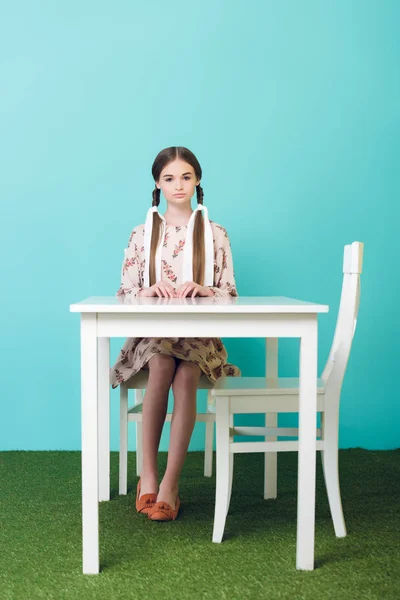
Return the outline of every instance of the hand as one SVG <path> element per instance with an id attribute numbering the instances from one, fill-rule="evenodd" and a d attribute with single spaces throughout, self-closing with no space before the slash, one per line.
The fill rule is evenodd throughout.
<path id="1" fill-rule="evenodd" d="M 172 298 L 176 297 L 175 289 L 173 287 L 169 282 L 160 281 L 148 288 L 142 288 L 138 295 L 141 297 L 155 297 L 157 296 L 161 298 L 164 297 L 168 298 Z"/>
<path id="2" fill-rule="evenodd" d="M 177 288 L 176 293 L 176 297 L 185 297 L 189 295 L 193 298 L 197 295 L 198 296 L 204 297 L 213 295 L 211 291 L 208 287 L 200 285 L 194 282 L 186 282 Z"/>

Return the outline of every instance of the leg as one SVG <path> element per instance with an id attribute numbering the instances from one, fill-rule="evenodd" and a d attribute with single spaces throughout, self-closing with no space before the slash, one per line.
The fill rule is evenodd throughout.
<path id="1" fill-rule="evenodd" d="M 142 438 L 143 440 L 142 431 L 142 420 L 138 420 L 136 423 L 136 475 L 138 476 L 141 474 L 143 465 L 143 445 Z M 135 405 L 139 404 L 143 404 L 143 390 L 135 389 Z"/>
<path id="2" fill-rule="evenodd" d="M 120 386 L 120 437 L 119 460 L 119 495 L 127 495 L 127 465 L 128 443 L 128 388 L 122 383 Z"/>
<path id="3" fill-rule="evenodd" d="M 277 495 L 277 452 L 266 452 L 264 455 L 264 499 L 276 499 Z M 274 385 L 278 385 L 278 338 L 266 338 L 266 377 Z M 265 427 L 277 427 L 278 421 L 276 413 L 265 413 Z M 266 436 L 264 441 L 276 441 L 278 436 Z"/>
<path id="4" fill-rule="evenodd" d="M 99 456 L 99 501 L 110 499 L 110 338 L 97 338 L 97 374 L 98 398 L 97 402 L 98 406 Z"/>
<path id="5" fill-rule="evenodd" d="M 301 338 L 300 347 L 300 379 L 299 402 L 298 487 L 297 528 L 296 560 L 296 568 L 303 570 L 314 570 L 315 500 L 316 447 L 317 365 L 317 318 L 315 314 L 315 320 L 309 321 Z"/>
<path id="6" fill-rule="evenodd" d="M 230 452 L 229 443 L 229 427 L 230 423 L 229 402 L 229 398 L 224 397 L 216 398 L 216 488 L 214 522 L 212 541 L 215 543 L 221 543 L 224 531 L 229 502 L 229 481 L 230 461 L 229 456 Z"/>
<path id="7" fill-rule="evenodd" d="M 110 368 L 109 351 L 109 338 L 97 338 L 98 352 L 98 424 L 99 446 L 99 501 L 110 500 L 110 393 L 109 372 Z"/>
<path id="8" fill-rule="evenodd" d="M 204 466 L 204 476 L 211 477 L 212 475 L 213 451 L 213 441 L 214 425 L 214 421 L 206 421 L 205 426 L 206 431 L 205 436 L 205 443 Z M 209 393 L 208 391 L 207 408 L 209 403 Z"/>
<path id="9" fill-rule="evenodd" d="M 277 452 L 266 452 L 264 462 L 264 499 L 277 499 Z M 265 427 L 277 427 L 278 423 L 278 417 L 277 413 L 265 413 Z M 265 436 L 265 441 L 277 441 L 277 436 Z"/>
<path id="10" fill-rule="evenodd" d="M 168 394 L 176 369 L 176 365 L 174 357 L 168 355 L 158 354 L 152 357 L 149 361 L 149 378 L 143 402 L 142 419 L 142 450 L 143 462 L 141 476 L 141 495 L 148 493 L 156 493 L 158 488 L 158 477 L 157 456 L 160 439 L 166 415 L 168 402 Z"/>
<path id="11" fill-rule="evenodd" d="M 230 451 L 229 452 L 229 489 L 227 507 L 227 512 L 228 514 L 232 490 L 233 481 L 234 459 L 234 453 Z M 230 413 L 229 418 L 230 428 L 234 428 L 234 415 Z M 230 443 L 233 443 L 234 439 L 234 436 L 230 434 L 229 439 Z"/>
<path id="12" fill-rule="evenodd" d="M 99 441 L 99 501 L 110 499 L 110 338 L 97 338 L 97 362 L 98 408 L 99 412 L 98 417 Z"/>
<path id="13" fill-rule="evenodd" d="M 326 411 L 322 413 L 322 428 L 324 444 L 324 450 L 321 451 L 321 455 L 325 482 L 326 486 L 330 509 L 335 531 L 336 537 L 344 537 L 347 535 L 342 506 L 340 492 L 338 462 L 338 449 L 339 403 L 332 401 L 334 398 L 326 398 Z"/>
<path id="14" fill-rule="evenodd" d="M 169 447 L 167 467 L 163 479 L 161 483 L 157 501 L 163 500 L 169 504 L 174 508 L 176 497 L 178 493 L 178 484 L 181 471 L 183 466 L 196 418 L 196 396 L 201 370 L 196 364 L 188 361 L 181 361 L 178 365 L 172 385 L 174 397 L 174 405 L 171 423 L 170 443 Z"/>
<path id="15" fill-rule="evenodd" d="M 82 450 L 82 523 L 83 545 L 83 574 L 97 574 L 99 570 L 99 517 L 98 494 L 98 413 L 97 390 L 97 345 L 96 332 L 97 326 L 96 313 L 81 313 L 81 404 Z"/>

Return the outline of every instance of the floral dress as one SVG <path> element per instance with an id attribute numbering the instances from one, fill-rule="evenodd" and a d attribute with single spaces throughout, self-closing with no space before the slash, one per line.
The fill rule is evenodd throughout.
<path id="1" fill-rule="evenodd" d="M 165 354 L 197 364 L 212 383 L 222 376 L 240 376 L 241 372 L 238 367 L 227 362 L 227 352 L 220 338 L 146 338 L 134 337 L 126 340 L 110 373 L 111 386 L 115 388 L 142 369 L 148 369 L 148 361 L 154 354 Z M 238 296 L 235 284 L 231 247 L 227 232 L 223 227 L 210 220 L 213 235 L 214 249 L 214 285 L 210 288 L 216 297 L 227 297 Z M 143 286 L 143 274 L 145 261 L 144 248 L 144 225 L 139 225 L 132 231 L 121 268 L 121 285 L 116 295 L 126 297 L 135 297 Z M 166 233 L 161 255 L 162 271 L 162 280 L 167 281 L 176 289 L 182 284 L 183 252 L 187 229 L 187 225 L 180 226 L 166 225 Z"/>

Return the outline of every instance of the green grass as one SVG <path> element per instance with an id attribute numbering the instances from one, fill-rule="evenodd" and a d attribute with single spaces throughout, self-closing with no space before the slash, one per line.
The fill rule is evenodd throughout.
<path id="1" fill-rule="evenodd" d="M 340 468 L 342 497 L 348 535 L 341 539 L 335 537 L 323 481 L 320 457 L 317 462 L 317 478 L 315 570 L 311 572 L 296 571 L 295 564 L 297 476 L 297 453 L 280 453 L 278 457 L 278 499 L 266 501 L 262 499 L 263 479 L 263 458 L 261 454 L 236 455 L 232 498 L 223 544 L 212 544 L 215 477 L 203 478 L 203 453 L 189 453 L 180 482 L 181 512 L 176 522 L 156 523 L 135 512 L 134 453 L 129 454 L 130 489 L 127 497 L 118 496 L 118 456 L 112 452 L 111 465 L 112 501 L 100 503 L 100 543 L 101 573 L 97 576 L 84 576 L 81 571 L 81 539 L 80 452 L 8 452 L 0 454 L 0 600 L 63 599 L 240 599 L 244 598 L 289 599 L 400 599 L 399 521 L 400 505 L 400 451 L 369 451 L 353 449 L 340 451 Z M 165 468 L 166 454 L 160 453 L 160 474 Z"/>

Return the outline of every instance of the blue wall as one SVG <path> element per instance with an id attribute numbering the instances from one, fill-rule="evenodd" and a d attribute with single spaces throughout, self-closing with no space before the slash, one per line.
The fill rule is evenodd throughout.
<path id="1" fill-rule="evenodd" d="M 332 312 L 320 318 L 320 370 L 328 354 L 339 302 L 343 245 L 358 239 L 366 244 L 359 323 L 343 389 L 340 423 L 340 447 L 393 448 L 400 445 L 397 373 L 399 313 L 396 304 L 399 244 L 400 71 L 399 2 L 389 1 L 221 2 L 93 2 L 30 2 L 26 0 L 3 5 L 0 27 L 0 165 L 1 365 L 2 369 L 0 449 L 80 449 L 79 315 L 69 314 L 69 304 L 92 295 L 113 295 L 118 288 L 123 251 L 132 228 L 144 220 L 154 186 L 150 169 L 158 150 L 171 145 L 185 145 L 195 152 L 203 168 L 203 187 L 211 218 L 225 226 L 231 237 L 238 288 L 240 295 L 285 295 L 329 304 Z M 225 340 L 230 360 L 241 366 L 244 375 L 263 375 L 265 355 L 262 340 Z M 281 343 L 280 375 L 298 374 L 298 341 Z M 112 446 L 118 447 L 118 392 L 112 392 Z M 197 425 L 189 449 L 202 449 L 203 428 Z M 112 340 L 113 361 L 124 340 Z M 167 428 L 160 448 L 167 449 Z"/>

